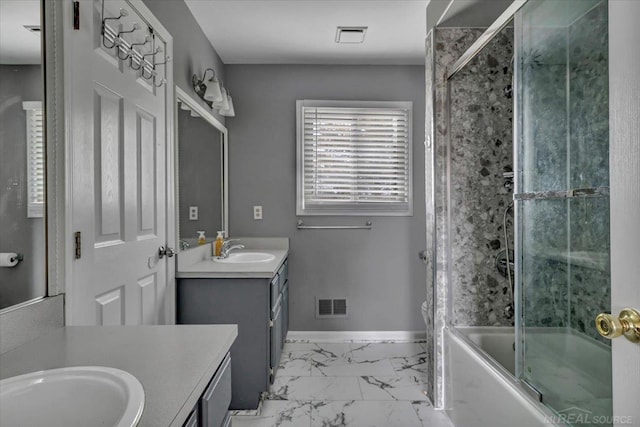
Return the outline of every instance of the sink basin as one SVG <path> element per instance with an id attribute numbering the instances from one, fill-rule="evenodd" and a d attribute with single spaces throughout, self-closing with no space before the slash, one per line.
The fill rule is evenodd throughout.
<path id="1" fill-rule="evenodd" d="M 214 262 L 235 264 L 236 263 L 262 263 L 272 261 L 275 259 L 275 255 L 267 253 L 259 252 L 233 252 L 226 258 L 214 257 L 213 260 Z"/>
<path id="2" fill-rule="evenodd" d="M 137 424 L 142 414 L 144 405 L 144 391 L 142 385 L 133 375 L 121 370 L 109 367 L 88 366 L 84 367 L 71 367 L 35 372 L 10 378 L 0 381 L 0 425 L 8 427 L 15 426 L 44 426 L 55 427 L 88 426 L 131 427 Z"/>

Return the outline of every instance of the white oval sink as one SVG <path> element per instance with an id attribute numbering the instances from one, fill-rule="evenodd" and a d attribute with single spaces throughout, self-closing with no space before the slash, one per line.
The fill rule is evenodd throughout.
<path id="1" fill-rule="evenodd" d="M 88 366 L 84 367 L 71 367 L 35 372 L 10 378 L 0 381 L 0 423 L 3 427 L 20 426 L 42 426 L 55 427 L 88 426 L 131 427 L 137 424 L 142 414 L 144 406 L 144 391 L 142 385 L 133 375 L 121 370 L 109 367 Z"/>
<path id="2" fill-rule="evenodd" d="M 226 258 L 214 257 L 213 261 L 221 263 L 262 263 L 272 261 L 275 259 L 275 255 L 267 253 L 259 252 L 233 252 Z"/>

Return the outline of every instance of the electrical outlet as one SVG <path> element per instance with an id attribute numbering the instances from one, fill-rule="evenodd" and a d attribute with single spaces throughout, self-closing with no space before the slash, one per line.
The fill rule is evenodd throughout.
<path id="1" fill-rule="evenodd" d="M 198 206 L 190 206 L 189 209 L 189 220 L 193 221 L 198 220 Z"/>
<path id="2" fill-rule="evenodd" d="M 256 220 L 261 220 L 263 217 L 262 210 L 262 206 L 253 206 L 253 219 Z"/>

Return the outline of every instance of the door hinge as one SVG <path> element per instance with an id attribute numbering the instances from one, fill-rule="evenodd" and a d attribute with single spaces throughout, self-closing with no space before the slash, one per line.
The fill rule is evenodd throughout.
<path id="1" fill-rule="evenodd" d="M 80 2 L 78 1 L 74 1 L 73 4 L 73 29 L 77 31 L 80 30 L 80 13 L 79 9 L 80 7 Z"/>
<path id="2" fill-rule="evenodd" d="M 81 257 L 81 233 L 82 232 L 78 231 L 74 233 L 75 247 L 75 259 L 80 259 Z"/>
<path id="3" fill-rule="evenodd" d="M 273 320 L 269 320 L 269 323 L 268 321 L 269 328 L 273 328 L 274 325 Z"/>

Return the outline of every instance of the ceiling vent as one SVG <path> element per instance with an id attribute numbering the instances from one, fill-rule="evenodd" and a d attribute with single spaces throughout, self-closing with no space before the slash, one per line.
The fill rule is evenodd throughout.
<path id="1" fill-rule="evenodd" d="M 366 32 L 368 27 L 364 26 L 362 27 L 337 27 L 336 38 L 336 43 L 347 44 L 358 44 L 363 43 Z"/>

